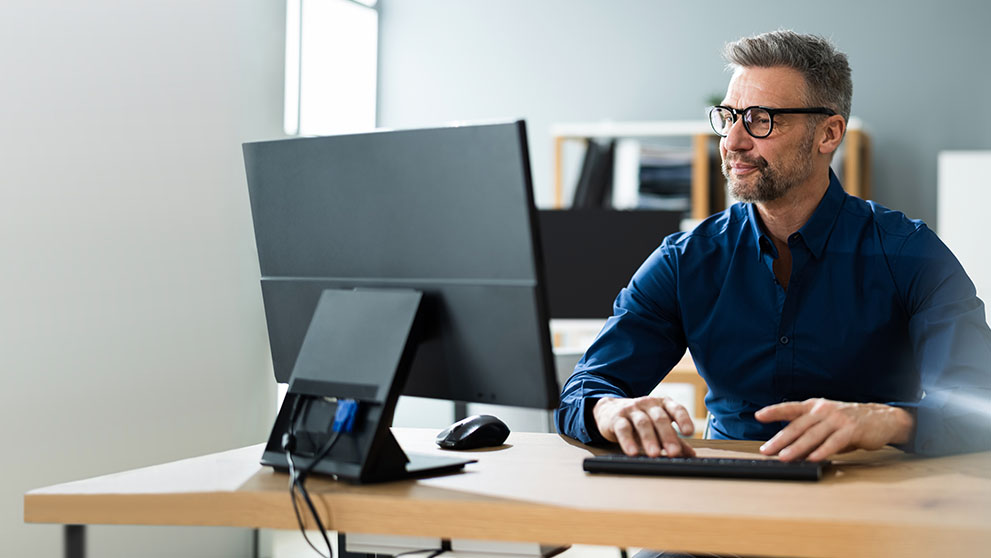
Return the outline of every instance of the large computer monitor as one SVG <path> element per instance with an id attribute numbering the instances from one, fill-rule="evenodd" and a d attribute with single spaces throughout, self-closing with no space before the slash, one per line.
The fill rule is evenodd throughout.
<path id="1" fill-rule="evenodd" d="M 558 403 L 526 138 L 525 123 L 521 122 L 396 131 L 247 143 L 243 148 L 261 275 L 261 284 L 276 379 L 291 385 L 263 458 L 263 463 L 285 469 L 287 460 L 280 442 L 282 434 L 295 427 L 299 442 L 314 450 L 326 441 L 338 399 L 356 399 L 362 408 L 354 432 L 343 438 L 313 470 L 360 482 L 391 479 L 446 467 L 442 462 L 408 460 L 388 431 L 398 394 L 549 409 Z M 465 460 L 453 460 L 447 467 L 460 467 Z"/>

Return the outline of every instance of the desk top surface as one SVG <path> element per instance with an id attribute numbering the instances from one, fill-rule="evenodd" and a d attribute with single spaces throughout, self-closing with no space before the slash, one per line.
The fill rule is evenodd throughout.
<path id="1" fill-rule="evenodd" d="M 502 449 L 458 452 L 479 460 L 459 474 L 358 487 L 315 477 L 306 483 L 330 529 L 342 531 L 560 543 L 578 543 L 783 556 L 926 556 L 938 552 L 945 555 L 985 552 L 991 545 L 991 452 L 940 458 L 917 458 L 889 448 L 874 452 L 855 452 L 839 456 L 820 483 L 776 481 L 670 478 L 585 474 L 581 467 L 582 458 L 605 451 L 576 444 L 554 434 L 513 433 Z M 296 527 L 288 495 L 288 476 L 259 465 L 261 445 L 33 490 L 24 496 L 26 522 L 80 524 L 225 525 L 292 529 Z M 702 456 L 754 457 L 757 442 L 693 441 Z M 446 454 L 432 443 L 434 430 L 396 429 L 392 430 L 407 452 Z"/>

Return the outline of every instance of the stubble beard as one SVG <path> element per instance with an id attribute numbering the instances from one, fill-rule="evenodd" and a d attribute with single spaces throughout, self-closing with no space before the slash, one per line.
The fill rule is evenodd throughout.
<path id="1" fill-rule="evenodd" d="M 730 193 L 737 200 L 744 203 L 765 203 L 779 199 L 806 180 L 812 174 L 812 158 L 807 154 L 811 151 L 814 134 L 809 132 L 790 158 L 777 167 L 772 167 L 767 160 L 759 156 L 753 159 L 730 155 L 722 160 L 722 171 L 727 180 Z M 739 181 L 732 176 L 730 165 L 733 161 L 755 166 L 755 177 L 749 177 Z M 747 178 L 754 179 L 752 184 L 746 184 Z"/>

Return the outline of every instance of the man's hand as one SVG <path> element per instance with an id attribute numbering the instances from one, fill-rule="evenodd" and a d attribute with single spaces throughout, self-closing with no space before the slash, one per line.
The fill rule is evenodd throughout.
<path id="1" fill-rule="evenodd" d="M 642 453 L 652 457 L 660 456 L 663 448 L 668 457 L 687 456 L 695 456 L 695 450 L 685 441 L 681 439 L 671 423 L 676 422 L 679 430 L 686 435 L 690 435 L 695 431 L 691 418 L 683 406 L 666 397 L 655 397 L 647 396 L 638 398 L 603 398 L 597 401 L 593 409 L 593 416 L 600 433 L 608 440 L 619 443 L 624 453 L 628 455 L 638 455 Z"/>
<path id="2" fill-rule="evenodd" d="M 756 419 L 761 422 L 789 421 L 790 423 L 760 448 L 761 453 L 768 455 L 778 455 L 782 461 L 808 460 L 819 461 L 827 459 L 834 454 L 855 449 L 878 449 L 889 443 L 908 443 L 914 428 L 914 417 L 903 409 L 875 403 L 848 403 L 822 399 L 809 399 L 801 402 L 787 402 L 766 407 L 756 412 Z"/>

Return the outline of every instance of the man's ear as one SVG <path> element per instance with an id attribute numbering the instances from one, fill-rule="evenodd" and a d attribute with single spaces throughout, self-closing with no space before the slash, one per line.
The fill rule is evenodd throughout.
<path id="1" fill-rule="evenodd" d="M 818 144 L 818 149 L 821 154 L 832 154 L 837 150 L 843 138 L 847 124 L 845 119 L 840 114 L 827 117 L 824 122 L 823 131 Z"/>

